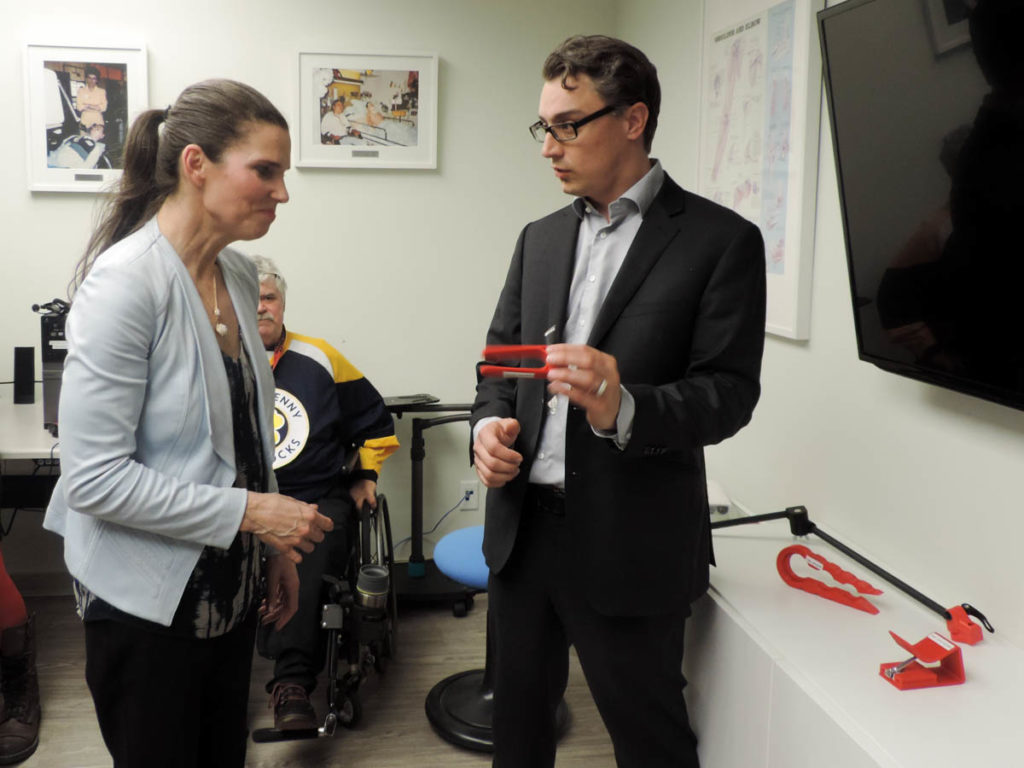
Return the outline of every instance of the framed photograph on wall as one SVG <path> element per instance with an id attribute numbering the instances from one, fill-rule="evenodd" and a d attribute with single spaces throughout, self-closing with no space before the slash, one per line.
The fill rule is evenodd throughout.
<path id="1" fill-rule="evenodd" d="M 120 176 L 123 165 L 123 148 L 131 120 L 147 106 L 147 70 L 146 53 L 144 47 L 63 47 L 28 44 L 25 56 L 26 149 L 29 188 L 34 191 L 95 192 L 105 189 Z"/>
<path id="2" fill-rule="evenodd" d="M 399 168 L 436 169 L 438 75 L 438 56 L 430 53 L 382 54 L 378 53 L 299 53 L 299 133 L 297 166 L 339 168 Z"/>
<path id="3" fill-rule="evenodd" d="M 824 0 L 735 0 L 729 3 L 705 1 L 698 189 L 701 194 L 734 210 L 761 227 L 766 251 L 767 309 L 766 332 L 797 340 L 809 339 L 821 89 L 821 59 L 814 14 L 824 7 Z"/>
<path id="4" fill-rule="evenodd" d="M 925 12 L 928 22 L 933 46 L 936 56 L 970 43 L 970 34 L 968 26 L 968 19 L 969 9 L 968 0 L 924 0 Z"/>

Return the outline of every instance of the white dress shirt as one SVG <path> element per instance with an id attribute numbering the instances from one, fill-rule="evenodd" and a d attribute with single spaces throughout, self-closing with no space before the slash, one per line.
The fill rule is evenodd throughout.
<path id="1" fill-rule="evenodd" d="M 607 221 L 585 198 L 577 198 L 573 203 L 574 210 L 581 219 L 576 245 L 575 264 L 570 290 L 564 343 L 586 345 L 600 309 L 643 221 L 643 217 L 664 182 L 664 172 L 659 161 L 653 160 L 651 170 L 620 197 L 609 205 Z M 549 401 L 550 412 L 543 425 L 537 453 L 529 475 L 529 482 L 564 487 L 565 469 L 565 435 L 568 411 L 568 398 L 561 394 Z M 627 390 L 620 385 L 621 401 L 615 431 L 594 430 L 596 434 L 614 440 L 621 449 L 627 444 L 635 410 L 635 402 Z"/>
<path id="2" fill-rule="evenodd" d="M 643 221 L 643 217 L 662 186 L 665 175 L 659 160 L 652 159 L 651 170 L 609 206 L 609 218 L 605 219 L 584 197 L 576 198 L 571 205 L 582 221 L 577 237 L 573 276 L 570 288 L 564 343 L 586 345 L 600 309 Z M 569 399 L 560 395 L 548 400 L 549 414 L 543 424 L 538 451 L 530 471 L 529 482 L 564 487 L 565 467 L 565 436 Z M 621 450 L 629 442 L 636 402 L 626 388 L 620 384 L 621 399 L 615 430 L 599 430 L 592 427 L 595 434 L 613 440 Z M 474 426 L 473 434 L 474 440 L 484 425 L 499 418 L 487 416 Z"/>

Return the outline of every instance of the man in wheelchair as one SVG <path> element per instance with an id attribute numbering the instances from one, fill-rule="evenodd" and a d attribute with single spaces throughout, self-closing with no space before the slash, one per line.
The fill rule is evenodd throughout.
<path id="1" fill-rule="evenodd" d="M 274 372 L 276 387 L 274 422 L 275 436 L 275 472 L 281 493 L 319 505 L 319 512 L 333 519 L 336 529 L 298 565 L 300 584 L 298 612 L 280 632 L 268 626 L 261 628 L 257 648 L 263 657 L 275 660 L 274 675 L 267 685 L 274 711 L 274 729 L 280 732 L 317 730 L 318 722 L 310 697 L 327 656 L 326 636 L 320 625 L 324 577 L 344 578 L 358 525 L 354 510 L 377 507 L 376 483 L 382 462 L 399 447 L 392 419 L 376 389 L 347 359 L 325 341 L 288 332 L 283 324 L 287 283 L 273 260 L 260 256 L 254 257 L 261 285 L 257 324 Z"/>

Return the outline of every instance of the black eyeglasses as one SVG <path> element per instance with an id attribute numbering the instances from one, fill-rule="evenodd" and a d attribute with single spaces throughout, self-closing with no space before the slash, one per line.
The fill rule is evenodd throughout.
<path id="1" fill-rule="evenodd" d="M 546 133 L 550 133 L 557 142 L 567 142 L 576 139 L 578 135 L 578 129 L 584 125 L 596 119 L 612 112 L 617 108 L 613 105 L 609 105 L 579 120 L 546 125 L 543 120 L 539 120 L 529 127 L 530 133 L 537 142 L 544 142 Z"/>

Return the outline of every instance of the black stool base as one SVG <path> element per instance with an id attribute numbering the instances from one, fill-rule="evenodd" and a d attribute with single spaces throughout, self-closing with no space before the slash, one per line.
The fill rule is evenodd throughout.
<path id="1" fill-rule="evenodd" d="M 459 747 L 478 752 L 493 753 L 494 749 L 491 726 L 493 714 L 493 692 L 484 686 L 485 669 L 475 669 L 454 674 L 437 683 L 428 694 L 425 705 L 427 717 L 436 731 L 442 738 Z M 568 708 L 563 699 L 557 711 L 557 725 L 559 739 L 567 731 L 570 721 Z"/>

